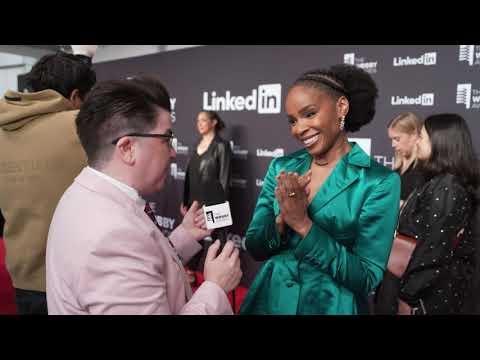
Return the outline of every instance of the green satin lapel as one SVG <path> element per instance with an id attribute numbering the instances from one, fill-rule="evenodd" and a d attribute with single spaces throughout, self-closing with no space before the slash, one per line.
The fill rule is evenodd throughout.
<path id="1" fill-rule="evenodd" d="M 359 176 L 357 167 L 348 165 L 347 157 L 343 157 L 340 161 L 313 198 L 309 206 L 309 210 L 314 214 L 321 210 L 326 205 L 350 186 L 357 181 Z"/>
<path id="2" fill-rule="evenodd" d="M 315 195 L 308 208 L 314 214 L 320 210 L 332 200 L 344 191 L 351 185 L 358 180 L 359 174 L 359 167 L 370 167 L 370 159 L 356 143 L 350 143 L 353 147 L 348 153 L 343 156 L 325 182 Z M 296 172 L 302 176 L 310 169 L 313 158 L 309 154 L 301 153 L 299 156 L 293 159 L 282 169 L 278 169 L 277 175 L 282 170 L 289 172 Z M 275 198 L 273 206 L 275 215 L 278 215 L 280 211 L 278 202 Z"/>

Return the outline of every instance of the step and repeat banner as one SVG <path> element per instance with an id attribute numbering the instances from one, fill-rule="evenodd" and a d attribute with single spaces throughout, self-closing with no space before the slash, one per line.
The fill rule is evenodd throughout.
<path id="1" fill-rule="evenodd" d="M 176 159 L 171 165 L 171 176 L 165 190 L 159 195 L 161 216 L 158 221 L 166 233 L 174 229 L 180 222 L 179 205 L 182 199 L 184 180 L 189 152 L 197 139 L 196 116 L 200 110 L 216 110 L 227 125 L 221 135 L 230 142 L 234 154 L 230 200 L 234 222 L 228 232 L 228 238 L 244 249 L 245 234 L 259 194 L 267 168 L 272 159 L 297 150 L 302 146 L 290 137 L 288 122 L 284 110 L 284 102 L 289 86 L 303 72 L 340 63 L 353 64 L 371 73 L 379 88 L 379 96 L 375 119 L 357 133 L 350 134 L 351 139 L 358 142 L 376 161 L 389 167 L 393 164 L 393 152 L 387 134 L 387 123 L 401 112 L 412 111 L 423 117 L 438 112 L 454 112 L 465 116 L 477 145 L 480 141 L 480 45 L 424 45 L 400 46 L 396 45 L 286 46 L 254 46 L 224 45 L 201 47 L 95 64 L 98 80 L 119 79 L 142 74 L 154 74 L 162 80 L 170 92 L 174 132 L 178 138 Z M 255 261 L 242 250 L 243 285 L 249 286 L 261 264 Z"/>

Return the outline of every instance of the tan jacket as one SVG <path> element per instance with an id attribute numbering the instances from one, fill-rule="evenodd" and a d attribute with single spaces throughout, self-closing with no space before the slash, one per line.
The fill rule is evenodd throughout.
<path id="1" fill-rule="evenodd" d="M 77 112 L 73 110 L 71 103 L 52 89 L 34 93 L 21 93 L 8 90 L 0 101 L 0 208 L 5 219 L 4 234 L 6 249 L 6 264 L 15 288 L 40 291 L 46 291 L 45 253 L 48 231 L 53 213 L 61 196 L 86 164 L 86 156 L 76 134 L 75 119 Z"/>

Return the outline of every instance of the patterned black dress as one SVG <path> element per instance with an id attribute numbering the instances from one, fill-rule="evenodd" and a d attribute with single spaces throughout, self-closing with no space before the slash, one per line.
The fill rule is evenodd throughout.
<path id="1" fill-rule="evenodd" d="M 474 210 L 474 196 L 470 194 L 456 177 L 450 174 L 436 175 L 419 190 L 414 192 L 406 204 L 399 219 L 398 232 L 416 238 L 417 245 L 406 270 L 401 280 L 399 298 L 407 303 L 412 307 L 419 307 L 422 302 L 428 314 L 456 314 L 461 313 L 464 301 L 471 296 L 472 281 L 474 266 L 475 247 L 472 236 L 472 218 Z M 463 228 L 463 236 L 456 236 Z"/>

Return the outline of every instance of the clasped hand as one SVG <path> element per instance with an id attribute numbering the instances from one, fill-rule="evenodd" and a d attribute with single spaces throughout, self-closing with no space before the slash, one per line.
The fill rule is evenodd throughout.
<path id="1" fill-rule="evenodd" d="M 280 212 L 276 219 L 276 223 L 280 233 L 283 234 L 285 229 L 285 223 L 304 238 L 309 231 L 312 224 L 307 212 L 309 190 L 308 186 L 311 180 L 311 169 L 305 175 L 301 176 L 296 173 L 281 171 L 280 174 L 276 177 L 277 183 L 275 190 L 275 196 L 279 204 Z"/>

